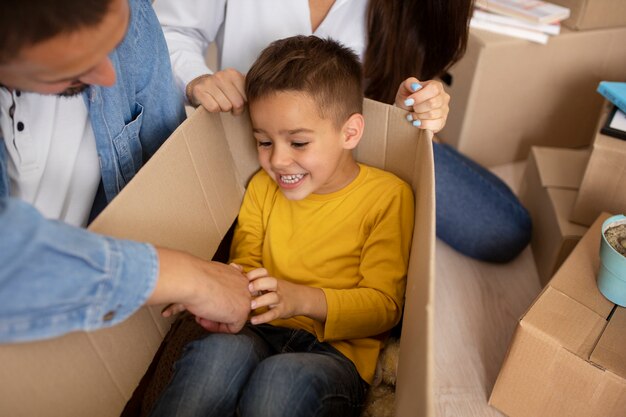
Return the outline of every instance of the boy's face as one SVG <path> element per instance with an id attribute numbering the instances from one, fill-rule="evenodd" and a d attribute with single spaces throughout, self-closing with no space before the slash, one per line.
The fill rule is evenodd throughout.
<path id="1" fill-rule="evenodd" d="M 346 186 L 358 175 L 359 169 L 350 152 L 359 141 L 363 127 L 357 132 L 351 127 L 352 119 L 357 118 L 362 122 L 362 115 L 354 115 L 339 129 L 332 120 L 321 118 L 314 100 L 307 93 L 288 91 L 278 93 L 256 100 L 250 104 L 250 113 L 258 151 L 258 159 L 262 167 L 274 180 L 279 186 L 283 194 L 290 200 L 301 200 L 312 194 L 328 194 L 339 190 Z"/>
<path id="2" fill-rule="evenodd" d="M 79 92 L 88 85 L 112 86 L 116 79 L 114 69 L 108 55 L 124 37 L 128 25 L 130 12 L 127 0 L 112 0 L 109 10 L 99 25 L 92 27 L 86 27 L 70 33 L 63 33 L 34 45 L 23 48 L 15 59 L 0 65 L 0 84 L 13 89 L 48 94 L 72 95 Z"/>

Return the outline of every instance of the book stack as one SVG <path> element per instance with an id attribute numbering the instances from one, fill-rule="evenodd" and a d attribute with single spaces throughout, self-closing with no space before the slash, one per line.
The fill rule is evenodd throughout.
<path id="1" fill-rule="evenodd" d="M 534 0 L 476 0 L 474 12 L 470 22 L 470 27 L 520 38 L 545 45 L 551 36 L 560 34 L 560 22 L 570 16 L 570 9 L 544 1 Z"/>

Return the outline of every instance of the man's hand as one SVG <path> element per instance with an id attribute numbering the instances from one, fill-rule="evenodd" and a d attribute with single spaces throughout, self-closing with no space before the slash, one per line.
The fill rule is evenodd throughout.
<path id="1" fill-rule="evenodd" d="M 208 112 L 225 112 L 232 111 L 233 115 L 240 115 L 243 111 L 246 100 L 245 91 L 245 76 L 236 70 L 230 68 L 211 74 L 207 74 L 200 76 L 189 82 L 186 88 L 186 92 L 187 98 L 190 104 L 195 107 L 202 105 Z"/>
<path id="2" fill-rule="evenodd" d="M 414 77 L 410 77 L 401 83 L 396 96 L 395 105 L 409 111 L 406 119 L 415 126 L 423 129 L 427 129 L 436 133 L 442 129 L 445 125 L 449 109 L 450 96 L 445 91 L 441 82 L 434 80 L 420 82 Z"/>
<path id="3" fill-rule="evenodd" d="M 208 262 L 184 253 L 162 248 L 157 248 L 160 266 L 159 277 L 156 288 L 147 304 L 174 303 L 163 311 L 163 315 L 168 316 L 185 309 L 197 316 L 197 321 L 208 330 L 232 333 L 236 333 L 244 326 L 250 312 L 251 296 L 247 287 L 248 281 L 239 268 L 216 262 Z"/>
<path id="4" fill-rule="evenodd" d="M 288 281 L 279 279 L 269 276 L 267 270 L 263 268 L 259 268 L 246 273 L 250 283 L 248 288 L 253 297 L 251 304 L 252 309 L 268 307 L 268 310 L 251 318 L 251 324 L 257 324 L 266 323 L 276 319 L 285 319 L 300 315 L 306 316 L 321 322 L 325 322 L 327 313 L 327 305 L 325 295 L 321 289 L 292 283 Z"/>

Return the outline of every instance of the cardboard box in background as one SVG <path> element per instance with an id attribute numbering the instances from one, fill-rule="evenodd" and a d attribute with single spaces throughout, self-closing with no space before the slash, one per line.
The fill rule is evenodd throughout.
<path id="1" fill-rule="evenodd" d="M 560 23 L 570 29 L 581 30 L 602 28 L 622 26 L 626 26 L 626 2 L 623 0 L 550 0 L 550 2 L 556 4 L 569 8 L 571 13 L 569 18 Z"/>
<path id="2" fill-rule="evenodd" d="M 587 229 L 568 220 L 589 155 L 588 149 L 579 150 L 543 147 L 532 147 L 520 188 L 519 196 L 522 203 L 528 210 L 531 216 L 533 225 L 533 232 L 531 240 L 531 247 L 540 282 L 544 287 L 559 267 L 571 252 Z"/>
<path id="3" fill-rule="evenodd" d="M 437 135 L 445 142 L 487 167 L 526 159 L 531 146 L 579 147 L 588 145 L 593 138 L 603 99 L 595 90 L 601 80 L 623 80 L 626 69 L 626 27 L 580 32 L 563 29 L 561 34 L 550 39 L 546 46 L 524 40 L 474 29 L 470 30 L 466 55 L 450 69 L 451 86 L 446 88 L 451 97 L 450 111 L 445 128 Z"/>
<path id="4" fill-rule="evenodd" d="M 626 410 L 626 310 L 616 306 L 601 295 L 596 284 L 596 276 L 599 265 L 599 246 L 602 221 L 610 216 L 603 214 L 590 228 L 560 269 L 519 322 L 509 347 L 489 401 L 491 405 L 511 417 L 624 417 Z"/>
<path id="5" fill-rule="evenodd" d="M 599 214 L 604 211 L 620 214 L 626 214 L 626 141 L 602 134 L 599 130 L 606 120 L 612 106 L 606 105 L 602 114 L 590 155 L 589 161 L 584 174 L 570 218 L 571 221 L 584 225 L 590 225 Z"/>
<path id="6" fill-rule="evenodd" d="M 201 108 L 176 130 L 172 136 L 120 194 L 91 225 L 91 230 L 114 236 L 151 242 L 158 245 L 184 250 L 209 260 L 237 215 L 247 181 L 258 168 L 255 145 L 248 116 L 233 117 L 229 114 L 209 114 Z M 0 416 L 66 417 L 71 416 L 118 417 L 152 360 L 169 326 L 169 321 L 160 317 L 160 308 L 143 308 L 119 326 L 90 333 L 79 332 L 48 341 L 0 346 Z M 359 161 L 390 170 L 412 184 L 416 197 L 415 232 L 411 251 L 396 389 L 396 416 L 433 416 L 433 359 L 434 241 L 434 176 L 431 134 L 414 128 L 405 122 L 405 112 L 398 108 L 366 100 L 365 105 L 366 130 L 356 154 Z"/>

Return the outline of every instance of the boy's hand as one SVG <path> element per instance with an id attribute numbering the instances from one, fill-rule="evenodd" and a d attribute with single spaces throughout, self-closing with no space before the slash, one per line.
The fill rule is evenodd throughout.
<path id="1" fill-rule="evenodd" d="M 268 307 L 268 310 L 258 315 L 253 315 L 250 321 L 254 324 L 266 323 L 276 319 L 285 319 L 300 315 L 306 316 L 321 322 L 326 321 L 327 307 L 324 292 L 320 289 L 296 284 L 269 276 L 267 270 L 263 268 L 259 268 L 246 273 L 250 282 L 249 290 L 253 298 L 251 304 L 252 310 L 263 307 Z"/>
<path id="2" fill-rule="evenodd" d="M 243 111 L 246 100 L 245 91 L 245 76 L 235 69 L 229 68 L 215 73 L 202 75 L 189 82 L 186 88 L 186 92 L 187 98 L 190 104 L 195 107 L 201 105 L 209 112 L 225 112 L 232 111 L 233 115 L 240 115 Z"/>
<path id="3" fill-rule="evenodd" d="M 423 129 L 427 129 L 436 133 L 444 128 L 449 110 L 449 106 L 450 97 L 445 91 L 441 82 L 434 80 L 420 82 L 416 77 L 410 77 L 401 83 L 396 96 L 395 105 L 411 112 L 407 116 L 407 120 L 415 126 Z"/>

